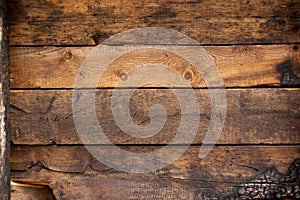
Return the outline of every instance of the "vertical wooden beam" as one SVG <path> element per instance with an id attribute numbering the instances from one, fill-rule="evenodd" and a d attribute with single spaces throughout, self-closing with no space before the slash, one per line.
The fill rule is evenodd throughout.
<path id="1" fill-rule="evenodd" d="M 7 10 L 7 0 L 0 0 L 0 199 L 10 199 L 10 176 L 9 153 L 9 140 L 10 142 L 9 134 L 8 113 L 9 97 L 8 99 L 9 89 L 9 77 L 8 54 L 8 44 L 7 31 L 8 33 L 6 16 Z"/>

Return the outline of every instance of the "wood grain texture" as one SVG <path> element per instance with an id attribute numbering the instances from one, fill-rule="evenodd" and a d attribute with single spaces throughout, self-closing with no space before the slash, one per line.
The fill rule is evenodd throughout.
<path id="1" fill-rule="evenodd" d="M 225 87 L 244 87 L 267 86 L 284 86 L 289 85 L 288 82 L 284 81 L 284 77 L 288 75 L 296 80 L 291 85 L 300 85 L 300 56 L 299 45 L 269 45 L 263 46 L 257 45 L 253 46 L 245 45 L 240 46 L 208 46 L 204 47 L 215 63 L 224 82 Z M 11 88 L 73 88 L 78 71 L 84 60 L 91 50 L 91 47 L 67 47 L 63 48 L 55 47 L 10 47 L 10 59 L 11 65 L 10 80 Z M 166 52 L 155 51 L 147 52 L 140 51 L 123 56 L 108 67 L 97 87 L 102 88 L 110 88 L 115 87 L 121 76 L 131 69 L 147 62 L 167 65 L 177 70 L 183 77 L 188 73 L 191 73 L 190 85 L 196 88 L 207 87 L 201 75 L 191 64 L 179 57 Z"/>
<path id="2" fill-rule="evenodd" d="M 13 182 L 11 189 L 11 199 L 14 200 L 55 200 L 55 198 L 50 188 L 46 185 L 34 185 L 18 183 Z"/>
<path id="3" fill-rule="evenodd" d="M 299 146 L 286 146 L 219 146 L 214 148 L 207 157 L 200 159 L 198 157 L 199 146 L 190 147 L 187 152 L 172 164 L 154 172 L 142 174 L 130 174 L 117 171 L 104 165 L 89 154 L 85 148 L 81 146 L 14 146 L 12 149 L 12 180 L 29 184 L 48 183 L 57 199 L 97 199 L 101 198 L 106 199 L 175 199 L 194 199 L 196 192 L 199 188 L 209 188 L 219 190 L 226 190 L 247 179 L 262 170 L 273 166 L 277 168 L 281 173 L 285 173 L 293 160 L 299 157 Z M 126 148 L 140 152 L 149 151 L 156 147 L 130 146 Z M 94 148 L 103 148 L 96 145 Z M 107 156 L 111 156 L 109 152 Z"/>
<path id="4" fill-rule="evenodd" d="M 226 89 L 227 101 L 227 112 L 224 129 L 218 141 L 218 144 L 298 144 L 300 140 L 299 128 L 299 124 L 300 105 L 299 101 L 300 95 L 299 89 L 283 89 L 276 88 L 272 89 Z M 79 137 L 74 125 L 72 110 L 72 90 L 15 90 L 11 92 L 11 106 L 10 112 L 12 132 L 11 139 L 14 144 L 81 144 Z M 164 106 L 167 114 L 167 120 L 164 127 L 157 135 L 145 139 L 133 137 L 123 133 L 116 124 L 112 115 L 111 106 L 111 100 L 112 90 L 97 90 L 95 97 L 95 106 L 98 118 L 102 128 L 109 139 L 116 144 L 167 144 L 175 135 L 179 126 L 181 117 L 179 104 L 175 96 L 170 90 L 162 89 L 139 89 L 133 93 L 129 107 L 130 113 L 135 123 L 141 126 L 149 124 L 150 120 L 148 113 L 150 107 L 154 104 L 160 104 Z M 197 136 L 194 141 L 195 145 L 201 143 L 208 129 L 209 123 L 211 116 L 210 97 L 208 91 L 203 89 L 198 89 L 194 91 L 199 101 L 200 109 L 200 124 Z M 194 119 L 196 112 L 192 109 L 187 111 L 191 118 Z M 96 133 L 95 137 L 92 141 L 101 141 Z M 186 96 L 186 101 L 189 101 L 190 96 Z M 195 123 L 192 119 L 189 123 Z M 132 90 L 121 90 L 127 92 Z M 176 89 L 179 91 L 184 89 Z M 88 115 L 85 119 L 89 119 Z"/>
<path id="5" fill-rule="evenodd" d="M 11 140 L 12 144 L 11 159 L 12 180 L 17 184 L 12 187 L 12 199 L 126 199 L 198 199 L 206 195 L 207 190 L 218 192 L 234 190 L 247 180 L 256 187 L 255 179 L 251 178 L 270 167 L 279 170 L 279 179 L 289 172 L 288 168 L 295 159 L 300 158 L 300 44 L 300 0 L 234 0 L 230 1 L 216 0 L 113 0 L 46 0 L 9 0 L 10 55 L 11 68 L 10 77 L 11 90 L 10 108 Z M 197 135 L 188 150 L 173 163 L 155 172 L 140 174 L 132 174 L 118 171 L 107 166 L 90 154 L 83 145 L 75 128 L 72 110 L 72 91 L 78 70 L 84 60 L 94 46 L 106 41 L 106 45 L 118 47 L 134 45 L 176 45 L 186 49 L 191 43 L 175 33 L 170 40 L 163 32 L 157 31 L 157 35 L 167 37 L 159 40 L 145 40 L 149 35 L 145 32 L 128 35 L 126 39 L 105 40 L 118 33 L 141 27 L 161 27 L 177 31 L 190 37 L 203 46 L 216 64 L 224 82 L 228 103 L 224 129 L 212 151 L 203 159 L 199 159 L 199 151 L 211 119 L 211 100 L 202 76 L 185 60 L 176 55 L 162 51 L 147 51 L 133 52 L 114 61 L 107 69 L 97 86 L 95 107 L 99 122 L 108 138 L 120 148 L 127 151 L 139 153 L 151 152 L 164 147 L 173 139 L 180 124 L 181 113 L 179 104 L 175 96 L 171 91 L 156 85 L 147 85 L 135 91 L 128 106 L 133 120 L 137 125 L 145 126 L 152 122 L 148 113 L 151 106 L 158 103 L 166 107 L 167 121 L 161 131 L 153 137 L 142 139 L 125 134 L 114 121 L 111 106 L 120 107 L 111 103 L 112 89 L 118 80 L 123 78 L 127 71 L 144 63 L 164 64 L 177 70 L 183 77 L 187 77 L 199 101 L 201 115 Z M 121 158 L 95 134 L 90 140 L 96 144 L 89 147 L 121 162 Z M 9 171 L 7 167 L 4 174 L 0 169 L 0 199 L 8 198 L 9 185 L 8 178 L 3 182 L 3 175 L 8 177 Z M 190 109 L 187 114 L 191 119 L 189 123 L 195 123 L 196 110 Z M 172 147 L 175 151 L 190 144 L 181 143 Z M 0 166 L 4 162 L 8 166 L 7 157 L 1 157 Z M 299 173 L 299 161 L 296 162 L 295 172 Z M 292 184 L 299 184 L 299 174 Z M 128 93 L 130 88 L 118 90 Z M 185 101 L 189 102 L 191 97 L 187 95 Z M 90 116 L 84 115 L 86 123 Z M 267 180 L 269 175 L 262 174 Z M 265 89 L 259 87 L 277 87 Z M 175 89 L 179 92 L 187 89 Z"/>
<path id="6" fill-rule="evenodd" d="M 280 0 L 271 1 L 267 0 L 253 1 L 245 0 L 241 1 L 237 0 L 225 2 L 221 0 L 200 1 L 188 0 L 183 1 L 173 0 L 151 0 L 141 1 L 137 0 L 99 1 L 95 0 L 89 1 L 74 0 L 62 1 L 56 0 L 42 1 L 34 0 L 30 1 L 22 0 L 14 0 L 9 2 L 10 8 L 10 45 L 95 45 L 114 34 L 134 28 L 141 27 L 163 27 L 179 31 L 191 37 L 202 44 L 226 44 L 249 43 L 290 43 L 299 42 L 299 17 L 300 3 L 296 0 Z"/>
<path id="7" fill-rule="evenodd" d="M 8 40 L 7 11 L 7 2 L 4 0 L 0 0 L 0 199 L 5 200 L 10 198 L 10 166 L 9 157 L 10 153 L 9 142 L 10 135 L 8 118 L 9 96 L 9 77 L 8 54 Z"/>

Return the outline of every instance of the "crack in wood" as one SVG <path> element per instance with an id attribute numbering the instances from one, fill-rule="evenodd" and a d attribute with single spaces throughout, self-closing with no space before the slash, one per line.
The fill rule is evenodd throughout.
<path id="1" fill-rule="evenodd" d="M 22 113 L 26 114 L 28 113 L 24 110 L 12 104 L 10 104 L 10 109 L 13 109 Z"/>

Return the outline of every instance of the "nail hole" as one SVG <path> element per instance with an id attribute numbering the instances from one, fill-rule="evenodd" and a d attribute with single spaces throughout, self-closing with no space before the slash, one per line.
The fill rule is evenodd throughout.
<path id="1" fill-rule="evenodd" d="M 121 78 L 122 81 L 126 81 L 127 79 L 128 78 L 126 73 L 123 73 L 120 78 Z"/>
<path id="2" fill-rule="evenodd" d="M 52 144 L 56 144 L 56 142 L 52 139 L 51 139 L 48 141 Z"/>
<path id="3" fill-rule="evenodd" d="M 52 113 L 48 114 L 48 119 L 52 121 L 55 121 L 57 117 L 56 114 Z"/>
<path id="4" fill-rule="evenodd" d="M 31 16 L 27 15 L 26 17 L 25 15 L 25 20 L 31 20 Z"/>
<path id="5" fill-rule="evenodd" d="M 73 55 L 72 55 L 71 51 L 66 51 L 64 54 L 65 59 L 70 60 L 71 59 Z"/>
<path id="6" fill-rule="evenodd" d="M 193 76 L 191 72 L 189 71 L 188 71 L 184 74 L 184 78 L 187 80 L 192 80 Z"/>
<path id="7" fill-rule="evenodd" d="M 294 47 L 293 45 L 293 50 L 296 51 L 298 50 L 298 46 L 296 44 Z"/>

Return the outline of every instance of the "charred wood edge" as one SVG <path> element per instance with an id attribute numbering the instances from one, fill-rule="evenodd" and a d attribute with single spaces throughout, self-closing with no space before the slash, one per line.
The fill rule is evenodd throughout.
<path id="1" fill-rule="evenodd" d="M 277 72 L 281 74 L 280 82 L 282 85 L 289 86 L 299 86 L 300 84 L 300 79 L 293 71 L 293 65 L 291 61 L 292 60 L 287 60 L 277 65 Z"/>
<path id="2" fill-rule="evenodd" d="M 300 157 L 291 164 L 286 174 L 284 175 L 278 172 L 278 171 L 275 167 L 271 167 L 259 172 L 255 175 L 247 180 L 239 184 L 232 189 L 227 191 L 219 192 L 211 188 L 199 188 L 195 196 L 195 200 L 213 199 L 218 200 L 227 200 L 266 199 L 281 199 L 285 198 L 292 199 L 300 199 Z"/>
<path id="3" fill-rule="evenodd" d="M 10 199 L 10 175 L 9 152 L 9 133 L 8 112 L 9 100 L 8 96 L 9 92 L 9 77 L 8 54 L 8 39 L 7 13 L 7 0 L 0 0 L 0 46 L 0 105 L 0 163 L 0 199 Z"/>

